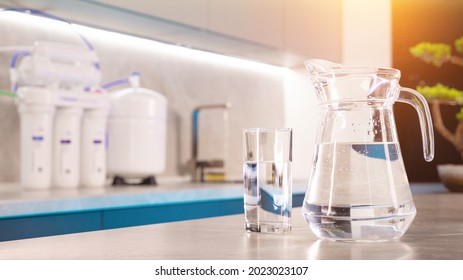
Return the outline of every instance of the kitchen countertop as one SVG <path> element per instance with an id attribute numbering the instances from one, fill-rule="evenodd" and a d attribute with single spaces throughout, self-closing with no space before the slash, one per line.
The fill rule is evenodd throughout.
<path id="1" fill-rule="evenodd" d="M 111 209 L 134 206 L 164 204 L 172 204 L 185 202 L 209 200 L 214 199 L 234 198 L 242 197 L 242 184 L 230 183 L 204 183 L 175 182 L 171 183 L 164 183 L 157 186 L 107 186 L 103 188 L 52 189 L 40 190 L 23 190 L 18 183 L 5 183 L 0 185 L 0 218 L 7 218 L 38 215 L 64 213 L 94 210 L 105 209 Z M 296 191 L 303 192 L 302 187 L 296 187 Z"/>
<path id="2" fill-rule="evenodd" d="M 410 229 L 399 241 L 374 243 L 360 243 L 321 241 L 316 238 L 303 219 L 299 208 L 293 209 L 293 230 L 287 234 L 266 234 L 246 233 L 243 229 L 243 214 L 237 215 L 133 227 L 31 239 L 4 242 L 0 243 L 0 259 L 210 259 L 463 259 L 463 194 L 443 192 L 414 194 L 414 198 L 418 213 Z"/>

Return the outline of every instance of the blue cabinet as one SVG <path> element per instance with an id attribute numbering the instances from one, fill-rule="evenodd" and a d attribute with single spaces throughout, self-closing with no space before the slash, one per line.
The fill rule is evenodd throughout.
<path id="1" fill-rule="evenodd" d="M 209 191 L 202 196 L 199 190 L 194 191 L 196 198 L 184 199 L 193 196 L 189 193 L 182 197 L 165 202 L 166 198 L 161 197 L 159 202 L 155 200 L 151 203 L 132 203 L 127 205 L 109 206 L 96 208 L 68 210 L 59 212 L 47 212 L 18 215 L 0 218 L 0 241 L 38 237 L 91 231 L 169 222 L 230 215 L 243 213 L 242 188 L 238 188 L 213 192 Z M 293 206 L 297 207 L 302 205 L 304 195 L 302 191 L 293 193 Z M 165 194 L 155 192 L 154 196 L 161 196 Z"/>

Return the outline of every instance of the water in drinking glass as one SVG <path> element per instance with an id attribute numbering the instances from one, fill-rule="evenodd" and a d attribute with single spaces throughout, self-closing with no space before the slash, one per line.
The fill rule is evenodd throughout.
<path id="1" fill-rule="evenodd" d="M 290 161 L 278 162 L 270 162 L 246 162 L 243 164 L 244 186 L 245 229 L 249 232 L 260 232 L 271 233 L 286 232 L 291 229 L 291 212 L 292 206 L 291 163 Z"/>

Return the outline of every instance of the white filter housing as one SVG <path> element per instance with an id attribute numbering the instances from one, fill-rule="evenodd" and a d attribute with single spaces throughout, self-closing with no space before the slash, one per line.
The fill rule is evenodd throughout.
<path id="1" fill-rule="evenodd" d="M 80 182 L 83 187 L 88 187 L 95 188 L 104 186 L 106 181 L 106 128 L 108 109 L 106 108 L 101 108 L 99 109 L 89 109 L 84 112 L 82 119 L 81 155 L 81 165 Z"/>
<path id="2" fill-rule="evenodd" d="M 41 87 L 19 87 L 17 92 L 18 96 L 17 102 L 20 119 L 20 131 L 21 185 L 27 189 L 47 189 L 51 187 L 72 188 L 78 187 L 80 182 L 83 186 L 92 187 L 103 187 L 106 182 L 106 121 L 109 109 L 109 101 L 106 93 L 85 93 L 79 90 L 50 89 Z"/>
<path id="3" fill-rule="evenodd" d="M 111 110 L 108 121 L 108 149 L 107 153 L 108 165 L 108 174 L 114 176 L 118 176 L 129 179 L 140 179 L 160 174 L 165 170 L 166 154 L 166 133 L 167 111 L 167 102 L 164 96 L 154 91 L 148 89 L 136 87 L 125 89 L 111 95 Z"/>
<path id="4" fill-rule="evenodd" d="M 46 189 L 50 186 L 52 175 L 52 150 L 53 122 L 55 110 L 54 106 L 47 104 L 19 104 L 18 109 L 20 116 L 20 147 L 21 145 L 20 154 L 21 164 L 20 175 L 21 185 L 27 189 L 38 189 L 36 190 Z"/>
<path id="5" fill-rule="evenodd" d="M 53 149 L 53 186 L 60 188 L 76 188 L 79 186 L 80 170 L 80 150 L 81 124 L 82 108 L 76 107 L 64 107 L 62 108 L 58 108 L 55 115 Z"/>

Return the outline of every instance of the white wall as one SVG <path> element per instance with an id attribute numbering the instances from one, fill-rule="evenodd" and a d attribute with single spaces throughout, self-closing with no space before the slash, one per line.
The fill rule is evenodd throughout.
<path id="1" fill-rule="evenodd" d="M 293 128 L 293 176 L 295 181 L 307 182 L 309 177 L 314 148 L 317 125 L 319 121 L 318 116 L 318 109 L 316 95 L 314 89 L 309 80 L 308 72 L 303 68 L 297 69 L 288 69 L 285 76 L 285 92 L 284 96 L 285 126 Z"/>
<path id="2" fill-rule="evenodd" d="M 392 67 L 392 51 L 391 0 L 343 0 L 343 19 L 342 24 L 343 28 L 342 59 L 342 63 L 348 66 L 361 66 Z"/>

